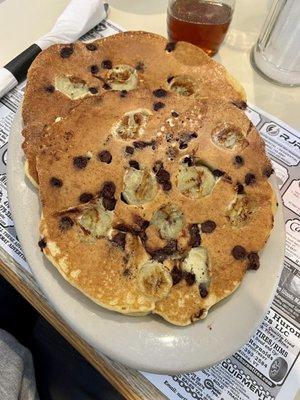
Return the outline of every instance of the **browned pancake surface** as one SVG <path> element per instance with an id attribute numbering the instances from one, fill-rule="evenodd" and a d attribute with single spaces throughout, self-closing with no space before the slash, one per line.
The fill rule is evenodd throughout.
<path id="1" fill-rule="evenodd" d="M 263 247 L 273 226 L 274 196 L 267 179 L 272 170 L 259 134 L 241 110 L 222 99 L 194 99 L 185 103 L 178 101 L 178 96 L 170 91 L 160 100 L 165 105 L 157 111 L 152 107 L 157 100 L 150 89 L 138 89 L 122 98 L 118 92 L 109 92 L 105 96 L 85 100 L 65 118 L 45 130 L 37 160 L 43 215 L 41 233 L 46 244 L 44 251 L 67 280 L 95 301 L 107 308 L 126 313 L 157 313 L 173 324 L 186 325 L 206 315 L 209 308 L 235 290 L 248 268 L 257 269 L 259 263 L 257 254 Z M 128 123 L 128 119 L 144 129 L 130 129 L 132 137 L 115 128 L 119 122 Z M 138 185 L 134 186 L 136 177 L 142 177 Z M 125 116 L 135 111 L 133 120 Z M 141 117 L 148 111 L 146 122 Z"/>
<path id="2" fill-rule="evenodd" d="M 36 150 L 39 143 L 39 137 L 44 126 L 53 123 L 57 117 L 63 117 L 81 102 L 83 98 L 100 95 L 110 90 L 121 90 L 120 83 L 125 82 L 128 77 L 127 72 L 113 70 L 119 66 L 127 66 L 136 79 L 135 88 L 148 88 L 152 91 L 159 89 L 174 90 L 183 102 L 189 96 L 194 97 L 217 96 L 240 102 L 246 98 L 242 88 L 227 72 L 224 67 L 208 57 L 202 50 L 188 43 L 178 42 L 172 51 L 166 50 L 167 40 L 159 35 L 143 32 L 125 32 L 96 41 L 91 44 L 87 44 L 78 42 L 71 45 L 55 45 L 40 54 L 30 68 L 23 106 L 24 134 L 25 140 L 23 146 L 28 163 L 28 174 L 37 182 L 37 175 L 35 165 Z M 69 79 L 70 86 L 67 92 L 65 87 Z M 57 83 L 59 79 L 63 80 L 64 86 Z M 83 89 L 81 95 L 77 94 L 79 89 Z M 73 89 L 73 96 L 68 96 Z M 116 89 L 114 82 L 119 84 Z M 128 83 L 123 88 L 129 88 Z"/>

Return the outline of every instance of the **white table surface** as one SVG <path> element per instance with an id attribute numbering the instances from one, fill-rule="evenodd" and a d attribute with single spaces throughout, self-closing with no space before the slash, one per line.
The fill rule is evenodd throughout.
<path id="1" fill-rule="evenodd" d="M 237 0 L 234 17 L 226 40 L 219 53 L 216 57 L 245 87 L 249 101 L 281 119 L 290 125 L 300 130 L 300 115 L 299 111 L 300 95 L 300 88 L 289 88 L 277 86 L 268 82 L 258 75 L 252 68 L 249 61 L 250 50 L 257 38 L 266 14 L 267 7 L 271 0 Z M 69 0 L 0 0 L 0 66 L 5 64 L 49 30 Z M 146 30 L 166 35 L 166 16 L 167 0 L 110 0 L 110 18 L 126 29 Z"/>

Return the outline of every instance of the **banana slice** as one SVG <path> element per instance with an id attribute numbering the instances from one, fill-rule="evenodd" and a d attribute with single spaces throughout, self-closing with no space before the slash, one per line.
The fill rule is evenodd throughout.
<path id="1" fill-rule="evenodd" d="M 141 108 L 125 113 L 120 121 L 112 127 L 112 134 L 117 137 L 123 140 L 131 139 L 135 139 L 138 137 L 143 135 L 149 118 L 152 114 L 150 110 Z"/>
<path id="2" fill-rule="evenodd" d="M 174 206 L 170 204 L 162 207 L 154 213 L 153 218 L 152 216 L 151 224 L 155 226 L 160 234 L 161 238 L 166 239 L 176 239 L 182 230 L 185 224 L 183 213 Z"/>
<path id="3" fill-rule="evenodd" d="M 195 84 L 192 78 L 188 76 L 184 75 L 180 76 L 175 76 L 171 81 L 169 85 L 170 90 L 180 95 L 185 96 L 190 96 L 194 94 L 195 92 Z"/>
<path id="4" fill-rule="evenodd" d="M 191 273 L 195 275 L 195 279 L 198 284 L 202 283 L 208 286 L 210 282 L 210 277 L 211 273 L 209 265 L 208 253 L 206 248 L 202 247 L 193 248 L 191 249 L 182 264 L 182 270 L 186 272 Z"/>
<path id="5" fill-rule="evenodd" d="M 124 186 L 123 195 L 128 204 L 138 205 L 143 204 L 149 202 L 153 200 L 157 193 L 157 182 L 154 174 L 147 168 L 142 168 L 139 170 L 132 168 L 128 168 L 124 176 L 123 182 Z"/>
<path id="6" fill-rule="evenodd" d="M 188 164 L 184 163 L 179 166 L 179 172 L 177 176 L 177 186 L 180 192 L 186 196 L 194 198 L 198 198 L 203 197 L 209 195 L 212 191 L 215 184 L 215 179 L 213 175 L 210 170 L 206 167 L 201 165 L 188 166 Z"/>
<path id="7" fill-rule="evenodd" d="M 75 77 L 63 76 L 59 76 L 55 78 L 55 89 L 59 91 L 71 99 L 74 100 L 82 98 L 89 94 L 91 94 L 88 87 L 84 81 L 80 79 Z"/>
<path id="8" fill-rule="evenodd" d="M 237 195 L 235 200 L 234 201 L 230 206 L 226 213 L 226 215 L 229 221 L 233 226 L 237 227 L 245 225 L 249 220 L 251 216 L 251 215 L 254 211 L 254 209 L 253 205 L 247 196 L 243 195 Z"/>
<path id="9" fill-rule="evenodd" d="M 148 261 L 143 265 L 139 271 L 138 276 L 138 287 L 141 292 L 146 296 L 154 300 L 159 300 L 165 298 L 168 294 L 173 284 L 172 278 L 170 273 L 167 268 L 162 265 L 161 263 L 153 261 Z"/>
<path id="10" fill-rule="evenodd" d="M 118 91 L 124 90 L 128 91 L 132 90 L 136 88 L 138 83 L 138 74 L 135 68 L 124 64 L 120 64 L 109 70 L 106 77 L 106 81 L 110 86 L 114 90 L 120 90 Z"/>
<path id="11" fill-rule="evenodd" d="M 112 226 L 112 213 L 104 210 L 102 205 L 99 201 L 99 203 L 89 207 L 80 215 L 78 219 L 78 223 L 95 238 L 103 237 L 107 235 Z"/>
<path id="12" fill-rule="evenodd" d="M 212 134 L 211 138 L 213 143 L 219 147 L 227 149 L 232 149 L 238 145 L 243 147 L 248 144 L 248 143 L 243 134 L 238 128 L 226 124 L 226 125 L 222 127 L 218 127 Z"/>

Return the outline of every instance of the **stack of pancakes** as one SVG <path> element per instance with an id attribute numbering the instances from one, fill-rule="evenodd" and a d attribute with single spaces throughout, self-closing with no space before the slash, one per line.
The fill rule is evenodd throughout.
<path id="1" fill-rule="evenodd" d="M 259 252 L 266 242 L 272 228 L 276 201 L 268 179 L 273 171 L 261 137 L 243 111 L 246 107 L 244 91 L 225 69 L 196 47 L 185 42 L 169 43 L 161 36 L 143 32 L 126 32 L 92 42 L 53 46 L 40 54 L 30 69 L 23 107 L 25 167 L 28 178 L 38 187 L 42 206 L 40 248 L 66 280 L 98 304 L 108 309 L 132 315 L 158 314 L 175 325 L 187 325 L 206 316 L 210 307 L 233 292 L 238 286 L 247 270 L 259 268 Z"/>

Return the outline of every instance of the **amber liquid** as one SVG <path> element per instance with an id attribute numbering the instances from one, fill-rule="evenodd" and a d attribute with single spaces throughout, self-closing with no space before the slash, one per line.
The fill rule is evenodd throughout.
<path id="1" fill-rule="evenodd" d="M 170 8 L 168 14 L 168 33 L 170 41 L 184 41 L 189 42 L 202 48 L 210 56 L 214 55 L 218 50 L 225 37 L 232 18 L 232 9 L 227 5 L 222 3 L 204 2 L 201 0 L 176 0 Z"/>

